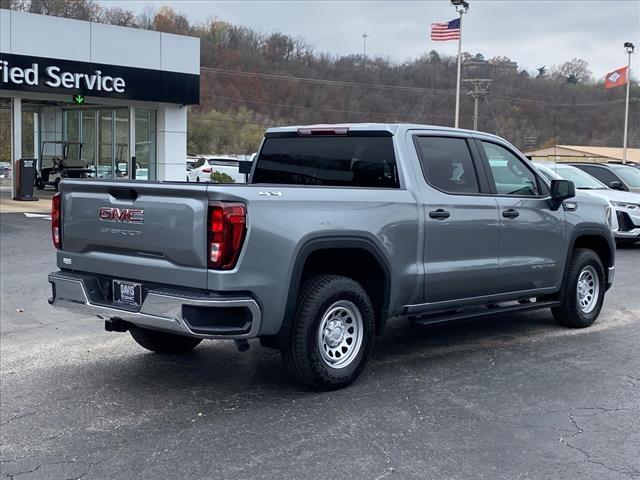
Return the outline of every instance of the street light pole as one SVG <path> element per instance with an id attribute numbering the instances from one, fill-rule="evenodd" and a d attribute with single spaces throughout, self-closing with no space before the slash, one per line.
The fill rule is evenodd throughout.
<path id="1" fill-rule="evenodd" d="M 626 87 L 625 114 L 624 126 L 623 139 L 623 164 L 626 164 L 627 156 L 627 143 L 628 123 L 629 107 L 630 85 L 630 74 L 631 56 L 634 52 L 635 47 L 633 43 L 629 42 L 625 42 L 624 47 L 627 49 L 628 57 Z"/>
<path id="2" fill-rule="evenodd" d="M 366 29 L 365 31 L 362 35 L 363 39 L 363 69 L 366 69 L 366 41 L 369 35 L 367 34 Z"/>
<path id="3" fill-rule="evenodd" d="M 452 5 L 455 7 L 460 17 L 460 32 L 458 44 L 458 56 L 457 73 L 456 92 L 455 115 L 454 125 L 456 129 L 459 127 L 460 92 L 461 88 L 461 56 L 462 34 L 462 24 L 463 14 L 468 11 L 469 5 L 466 0 L 451 0 Z"/>

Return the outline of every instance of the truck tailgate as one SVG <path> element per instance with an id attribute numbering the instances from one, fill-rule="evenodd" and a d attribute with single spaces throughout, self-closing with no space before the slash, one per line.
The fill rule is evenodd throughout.
<path id="1" fill-rule="evenodd" d="M 122 278 L 165 284 L 176 284 L 198 288 L 207 288 L 206 230 L 208 201 L 206 185 L 151 182 L 84 180 L 66 180 L 61 185 L 62 207 L 62 249 L 58 255 L 58 264 L 60 268 L 96 273 Z"/>

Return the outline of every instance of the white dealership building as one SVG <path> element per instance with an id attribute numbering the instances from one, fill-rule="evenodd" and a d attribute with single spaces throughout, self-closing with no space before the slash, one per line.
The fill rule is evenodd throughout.
<path id="1" fill-rule="evenodd" d="M 198 38 L 0 9 L 0 105 L 11 124 L 11 154 L 13 162 L 26 157 L 34 158 L 60 156 L 66 142 L 75 142 L 83 161 L 99 177 L 108 178 L 132 177 L 165 180 L 183 180 L 185 176 L 187 106 L 199 103 L 200 42 Z"/>

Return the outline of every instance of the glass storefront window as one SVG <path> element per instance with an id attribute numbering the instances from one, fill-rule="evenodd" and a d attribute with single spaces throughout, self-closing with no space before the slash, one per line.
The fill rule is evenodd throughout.
<path id="1" fill-rule="evenodd" d="M 142 109 L 137 108 L 135 111 L 135 154 L 137 166 L 136 173 L 136 179 L 155 179 L 156 149 L 156 110 Z"/>
<path id="2" fill-rule="evenodd" d="M 82 156 L 85 161 L 88 168 L 96 168 L 96 110 L 83 110 L 81 113 L 81 140 L 83 144 Z"/>
<path id="3" fill-rule="evenodd" d="M 126 108 L 68 109 L 64 110 L 64 139 L 70 142 L 82 142 L 82 159 L 87 167 L 95 171 L 97 178 L 131 178 L 128 171 L 132 147 L 136 160 L 136 179 L 156 179 L 156 111 L 151 109 L 134 108 L 134 125 L 130 125 L 130 108 Z M 135 146 L 130 146 L 132 126 L 134 128 Z"/>
<path id="4" fill-rule="evenodd" d="M 129 110 L 125 108 L 126 109 L 117 109 L 114 111 L 115 133 L 114 138 L 115 142 L 114 157 L 114 169 L 116 177 L 125 178 L 129 177 L 128 169 L 129 159 L 129 144 L 130 140 L 129 121 Z"/>
<path id="5" fill-rule="evenodd" d="M 113 110 L 99 110 L 98 133 L 98 154 L 97 171 L 96 173 L 98 178 L 113 178 L 114 174 L 113 163 Z"/>

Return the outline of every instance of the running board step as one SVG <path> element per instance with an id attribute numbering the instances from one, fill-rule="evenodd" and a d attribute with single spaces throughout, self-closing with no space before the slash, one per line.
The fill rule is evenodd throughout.
<path id="1" fill-rule="evenodd" d="M 498 306 L 490 308 L 488 307 L 480 307 L 481 309 L 469 310 L 465 311 L 458 310 L 454 312 L 447 312 L 438 314 L 424 315 L 414 319 L 413 323 L 421 325 L 431 325 L 462 320 L 468 320 L 494 316 L 500 314 L 521 312 L 556 307 L 560 306 L 560 301 L 548 300 L 528 303 L 504 306 L 502 307 Z"/>

